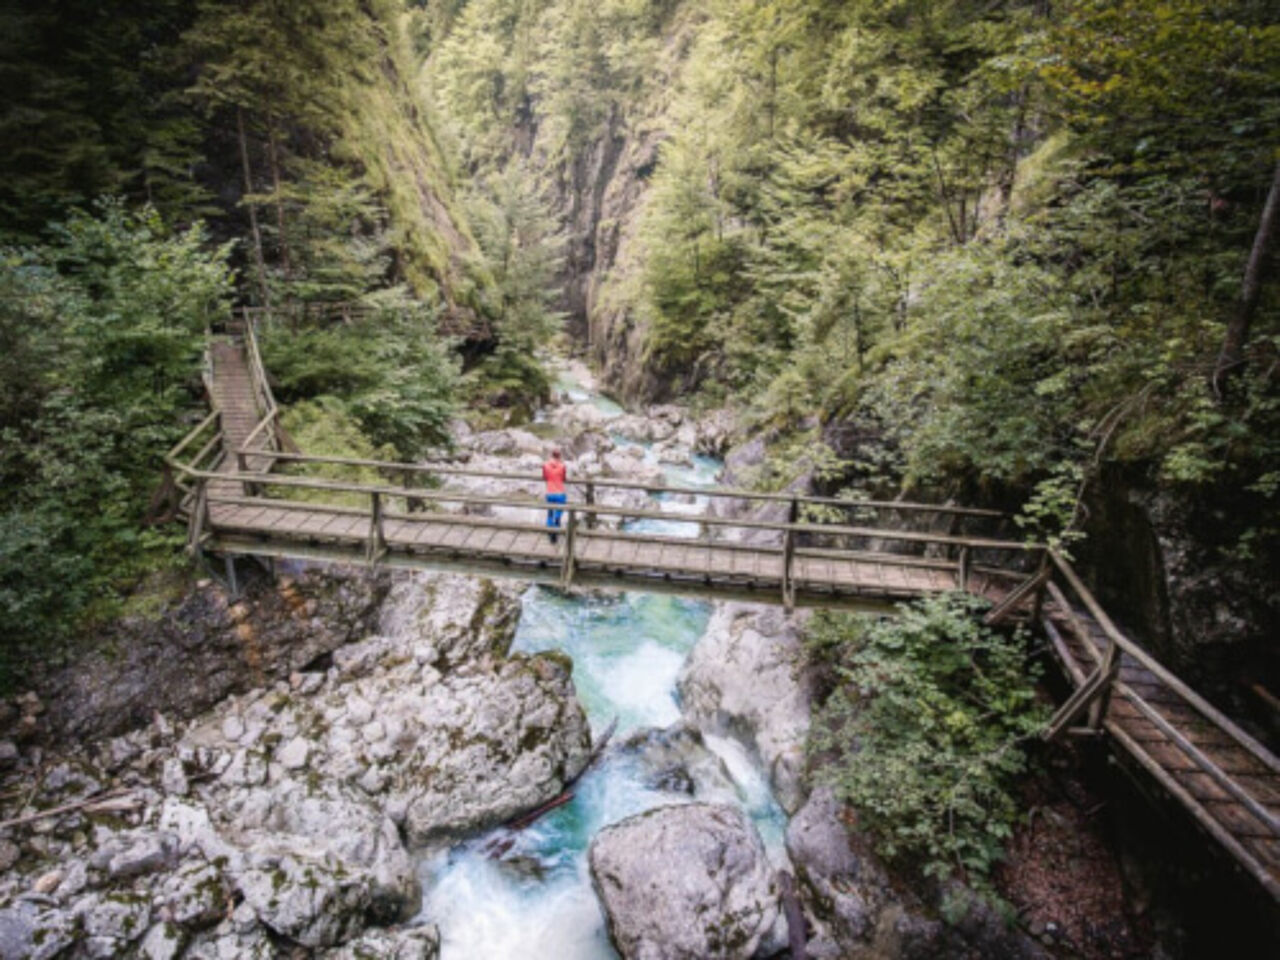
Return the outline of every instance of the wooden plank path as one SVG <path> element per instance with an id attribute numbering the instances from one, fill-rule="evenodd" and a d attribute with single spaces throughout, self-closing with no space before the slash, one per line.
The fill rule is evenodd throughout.
<path id="1" fill-rule="evenodd" d="M 188 524 L 189 547 L 194 554 L 250 555 L 455 571 L 571 586 L 634 589 L 794 605 L 885 607 L 893 602 L 940 591 L 967 590 L 990 599 L 989 624 L 1015 616 L 1042 629 L 1074 690 L 1045 730 L 1045 736 L 1104 736 L 1191 815 L 1193 822 L 1276 902 L 1280 902 L 1280 761 L 1119 630 L 1066 560 L 1054 550 L 1020 542 L 934 532 L 929 523 L 939 516 L 961 525 L 997 517 L 993 512 L 952 506 L 843 501 L 719 489 L 678 491 L 764 504 L 789 503 L 788 522 L 664 513 L 657 509 L 599 506 L 596 488 L 656 489 L 601 478 L 577 481 L 555 544 L 543 522 L 545 505 L 523 493 L 500 497 L 437 488 L 441 478 L 475 476 L 506 479 L 523 491 L 535 477 L 462 468 L 310 456 L 296 452 L 282 432 L 250 323 L 235 336 L 211 342 L 213 413 L 165 457 L 174 515 Z M 320 465 L 347 464 L 391 478 L 395 483 L 361 484 L 297 475 Z M 801 523 L 803 506 L 845 507 L 877 521 L 868 525 Z M 625 521 L 649 517 L 696 524 L 699 536 L 682 538 L 626 530 Z"/>

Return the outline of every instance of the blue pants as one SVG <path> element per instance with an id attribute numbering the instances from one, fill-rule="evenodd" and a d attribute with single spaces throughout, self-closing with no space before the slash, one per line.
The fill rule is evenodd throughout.
<path id="1" fill-rule="evenodd" d="M 561 525 L 561 520 L 563 511 L 559 509 L 548 509 L 546 524 L 548 528 L 559 528 Z M 562 493 L 546 494 L 546 501 L 551 504 L 565 504 L 567 500 L 566 494 Z"/>

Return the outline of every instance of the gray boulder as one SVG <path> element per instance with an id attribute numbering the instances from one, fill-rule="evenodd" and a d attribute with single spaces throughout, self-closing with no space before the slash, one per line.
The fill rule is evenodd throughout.
<path id="1" fill-rule="evenodd" d="M 589 850 L 590 875 L 605 910 L 610 937 L 625 960 L 707 960 L 711 958 L 750 958 L 777 946 L 781 913 L 761 839 L 740 810 L 728 805 L 690 804 L 657 808 L 600 830 Z"/>
<path id="2" fill-rule="evenodd" d="M 405 826 L 411 844 L 420 845 L 500 823 L 555 797 L 583 769 L 590 751 L 590 732 L 586 717 L 575 696 L 569 674 L 555 656 L 515 657 L 494 670 L 451 675 L 413 701 L 412 708 L 419 733 L 400 765 L 403 774 L 398 792 L 407 798 Z"/>
<path id="3" fill-rule="evenodd" d="M 76 921 L 70 914 L 41 904 L 20 900 L 8 907 L 0 910 L 0 960 L 45 960 L 56 956 L 72 944 L 76 934 Z"/>
<path id="4" fill-rule="evenodd" d="M 280 843 L 271 848 L 256 848 L 249 858 L 249 866 L 235 877 L 236 886 L 261 923 L 277 933 L 308 947 L 332 946 L 351 938 L 363 929 L 365 912 L 372 898 L 368 876 L 348 871 L 340 861 L 316 849 L 307 849 L 299 845 Z"/>
<path id="5" fill-rule="evenodd" d="M 520 615 L 520 588 L 513 584 L 457 575 L 417 576 L 396 585 L 389 599 L 381 627 L 384 634 L 393 637 L 411 633 L 417 643 L 430 643 L 440 655 L 435 664 L 441 668 L 489 655 L 503 658 L 510 647 Z"/>
<path id="6" fill-rule="evenodd" d="M 323 960 L 395 960 L 434 960 L 439 954 L 439 932 L 434 926 L 417 926 L 402 929 L 390 930 L 369 930 L 357 939 L 322 954 Z"/>
<path id="7" fill-rule="evenodd" d="M 810 956 L 816 958 L 838 958 L 867 937 L 888 885 L 876 859 L 860 857 L 853 849 L 848 832 L 839 818 L 840 808 L 829 787 L 818 787 L 789 821 L 786 834 L 786 847 L 799 883 L 799 893 L 813 931 L 808 944 Z"/>
<path id="8" fill-rule="evenodd" d="M 706 732 L 734 736 L 759 755 L 768 773 L 775 796 L 783 809 L 792 814 L 804 801 L 802 779 L 811 700 L 810 684 L 802 669 L 803 657 L 799 632 L 806 613 L 787 614 L 782 608 L 735 603 L 718 605 L 702 638 L 696 644 L 677 682 L 683 716 Z"/>

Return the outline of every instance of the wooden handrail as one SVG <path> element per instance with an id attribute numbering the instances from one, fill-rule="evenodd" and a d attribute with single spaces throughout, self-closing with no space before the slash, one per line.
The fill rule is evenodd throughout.
<path id="1" fill-rule="evenodd" d="M 194 428 L 190 431 L 165 455 L 164 460 L 172 467 L 180 469 L 182 465 L 177 462 L 178 455 L 206 429 L 220 418 L 220 411 L 215 409 Z"/>
<path id="2" fill-rule="evenodd" d="M 1267 749 L 1162 665 L 1140 646 L 1130 640 L 1117 629 L 1071 566 L 1056 550 L 1050 550 L 1050 555 L 1055 566 L 1102 628 L 1121 651 L 1148 670 L 1191 706 L 1219 727 L 1250 753 L 1274 772 L 1280 773 L 1280 761 Z M 1094 648 L 1089 641 L 1089 650 Z"/>
<path id="3" fill-rule="evenodd" d="M 488 505 L 526 509 L 548 509 L 544 500 L 484 496 L 461 491 L 447 491 L 339 481 L 243 471 L 212 473 L 180 465 L 177 469 L 191 477 L 246 482 L 261 486 L 279 486 L 368 495 L 375 493 L 438 502 Z M 791 524 L 747 519 L 700 516 L 684 521 L 712 526 L 784 532 L 832 534 L 966 547 L 974 549 L 1019 552 L 1041 549 L 1043 545 L 900 530 L 801 523 Z M 585 515 L 610 516 L 671 521 L 674 515 L 665 512 L 625 507 L 574 504 L 574 509 Z M 256 450 L 245 455 L 259 455 Z"/>
<path id="4" fill-rule="evenodd" d="M 766 502 L 789 503 L 796 499 L 803 505 L 837 506 L 885 511 L 894 510 L 905 512 L 931 513 L 1001 519 L 1008 515 L 1000 511 L 901 501 L 858 501 L 836 498 L 814 497 L 720 487 L 709 488 L 660 484 L 651 484 L 597 477 L 566 479 L 567 484 L 601 488 L 639 490 L 651 493 L 686 494 L 711 498 L 745 499 Z M 508 480 L 514 482 L 542 483 L 541 474 L 527 474 L 427 464 L 408 464 L 399 462 L 325 455 L 293 454 L 272 451 L 250 450 L 243 447 L 236 452 L 268 457 L 289 463 L 319 463 L 390 470 L 406 473 L 420 473 Z"/>

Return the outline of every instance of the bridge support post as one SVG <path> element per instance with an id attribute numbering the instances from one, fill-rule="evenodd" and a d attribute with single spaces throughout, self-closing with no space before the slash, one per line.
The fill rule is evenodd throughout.
<path id="1" fill-rule="evenodd" d="M 781 580 L 782 597 L 784 608 L 789 611 L 793 609 L 795 596 L 794 583 L 792 576 L 792 571 L 794 552 L 794 531 L 788 528 L 784 533 Z"/>
<path id="2" fill-rule="evenodd" d="M 567 521 L 565 529 L 564 554 L 562 562 L 561 581 L 562 588 L 568 588 L 572 582 L 575 566 L 575 553 L 576 513 L 571 507 L 567 512 Z"/>
<path id="3" fill-rule="evenodd" d="M 1031 615 L 1031 620 L 1033 627 L 1041 622 L 1043 612 L 1043 608 L 1047 585 L 1051 575 L 1051 562 L 1048 550 L 1042 550 L 1037 575 L 1039 585 L 1035 590 Z"/>
<path id="4" fill-rule="evenodd" d="M 199 558 L 201 554 L 201 544 L 205 528 L 208 523 L 208 481 L 202 478 L 198 482 L 191 513 L 188 519 L 188 534 L 187 551 L 190 555 Z"/>
<path id="5" fill-rule="evenodd" d="M 226 573 L 227 582 L 232 599 L 238 598 L 240 594 L 236 573 L 235 560 L 234 555 L 228 554 L 224 557 L 224 566 Z"/>
<path id="6" fill-rule="evenodd" d="M 366 560 L 371 565 L 375 565 L 387 551 L 384 532 L 382 503 L 381 494 L 374 491 L 371 495 L 371 517 L 366 554 Z"/>
<path id="7" fill-rule="evenodd" d="M 595 506 L 595 486 L 593 482 L 589 481 L 586 483 L 585 498 L 586 505 L 591 506 Z M 586 524 L 589 529 L 595 529 L 597 521 L 594 511 L 586 514 Z"/>

